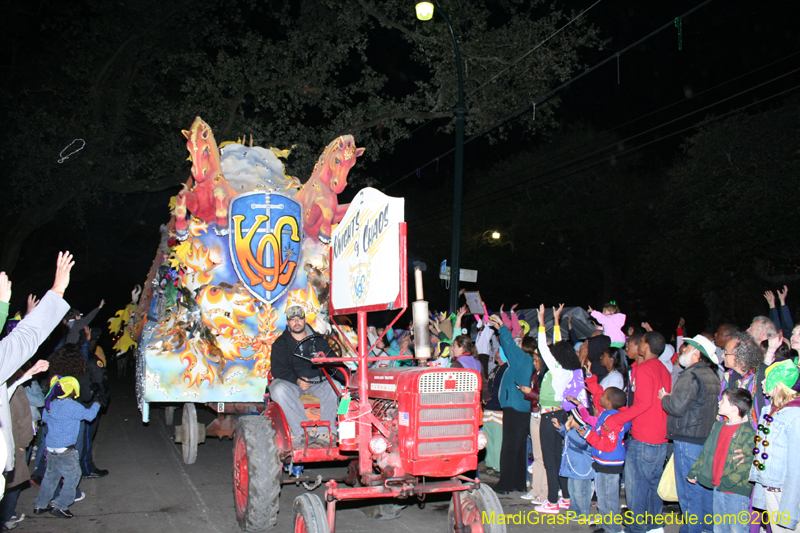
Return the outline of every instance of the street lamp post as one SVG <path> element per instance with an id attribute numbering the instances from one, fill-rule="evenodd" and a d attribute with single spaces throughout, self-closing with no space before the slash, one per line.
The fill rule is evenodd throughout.
<path id="1" fill-rule="evenodd" d="M 458 308 L 460 267 L 461 229 L 463 181 L 463 157 L 465 117 L 467 113 L 464 98 L 464 91 L 462 66 L 459 48 L 452 24 L 444 10 L 433 2 L 419 2 L 417 6 L 417 15 L 420 20 L 428 20 L 432 18 L 434 6 L 438 7 L 439 11 L 447 25 L 451 36 L 455 54 L 458 80 L 458 101 L 454 111 L 456 118 L 456 135 L 454 181 L 452 247 L 450 278 L 450 308 L 453 312 Z"/>

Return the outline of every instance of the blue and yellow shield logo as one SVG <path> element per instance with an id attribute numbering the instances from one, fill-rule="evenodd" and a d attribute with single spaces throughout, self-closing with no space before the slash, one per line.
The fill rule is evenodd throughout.
<path id="1" fill-rule="evenodd" d="M 229 238 L 230 253 L 235 271 L 238 277 L 252 294 L 259 299 L 270 304 L 282 296 L 294 280 L 303 237 L 302 224 L 302 204 L 294 198 L 277 191 L 254 191 L 237 196 L 231 200 L 229 210 L 229 227 L 231 231 Z"/>

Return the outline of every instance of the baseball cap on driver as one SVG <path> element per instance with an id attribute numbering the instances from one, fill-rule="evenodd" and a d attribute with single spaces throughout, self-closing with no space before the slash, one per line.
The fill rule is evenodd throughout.
<path id="1" fill-rule="evenodd" d="M 299 306 L 291 306 L 286 309 L 286 314 L 287 320 L 294 318 L 304 318 L 305 314 L 303 308 Z"/>

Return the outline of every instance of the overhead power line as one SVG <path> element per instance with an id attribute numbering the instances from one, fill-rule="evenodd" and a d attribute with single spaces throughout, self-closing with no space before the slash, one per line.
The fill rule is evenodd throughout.
<path id="1" fill-rule="evenodd" d="M 665 29 L 674 26 L 675 17 L 668 22 L 638 40 L 586 70 L 578 74 L 532 102 L 524 104 L 486 128 L 465 140 L 464 144 L 471 142 L 511 120 L 530 109 L 546 101 L 559 91 L 611 61 L 616 59 L 629 50 L 639 45 Z M 383 188 L 387 189 L 410 177 L 416 175 L 418 171 L 430 165 L 453 152 L 455 148 L 451 148 L 388 185 Z M 705 0 L 676 18 L 683 19 L 714 0 Z"/>
<path id="2" fill-rule="evenodd" d="M 718 121 L 726 117 L 744 110 L 750 107 L 787 94 L 800 88 L 799 84 L 787 89 L 712 118 L 700 124 L 695 124 L 670 133 L 637 146 L 615 154 L 615 158 L 633 153 L 650 145 L 680 134 Z M 568 173 L 538 182 L 522 189 L 503 196 L 487 200 L 485 196 L 480 197 L 483 202 L 462 207 L 464 212 L 480 208 L 518 195 L 523 192 L 538 188 L 568 178 L 605 162 L 609 159 L 605 157 L 573 170 Z M 420 218 L 408 221 L 409 227 L 419 227 L 449 219 L 449 215 L 441 215 L 424 219 Z M 549 170 L 544 175 L 550 174 L 564 168 L 563 166 L 558 168 Z M 526 183 L 531 181 L 535 178 L 544 176 L 538 175 L 523 181 Z"/>

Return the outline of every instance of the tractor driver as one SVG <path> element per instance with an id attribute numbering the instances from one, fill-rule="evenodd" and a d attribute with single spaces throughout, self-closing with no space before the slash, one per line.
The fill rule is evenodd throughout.
<path id="1" fill-rule="evenodd" d="M 292 446 L 297 449 L 305 446 L 304 431 L 300 423 L 308 420 L 304 406 L 300 398 L 303 394 L 310 394 L 320 399 L 321 419 L 330 423 L 331 435 L 322 427 L 317 428 L 316 435 L 309 429 L 309 443 L 327 447 L 331 440 L 336 443 L 336 430 L 335 425 L 338 402 L 337 394 L 327 380 L 319 367 L 303 357 L 311 358 L 321 351 L 328 357 L 334 355 L 326 341 L 316 338 L 298 346 L 298 342 L 316 333 L 306 322 L 303 308 L 296 306 L 289 306 L 286 311 L 287 327 L 272 345 L 271 358 L 271 371 L 273 379 L 269 387 L 271 398 L 280 405 L 292 434 Z M 292 355 L 296 351 L 304 357 Z"/>

